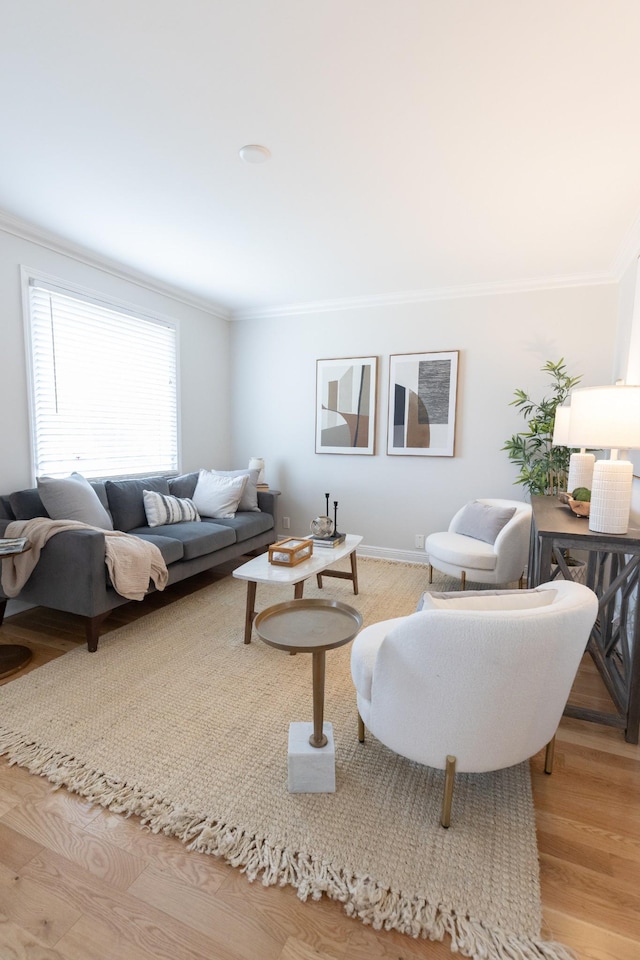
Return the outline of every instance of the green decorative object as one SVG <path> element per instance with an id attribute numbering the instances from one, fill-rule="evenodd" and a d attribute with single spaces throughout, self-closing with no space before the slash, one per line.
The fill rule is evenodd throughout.
<path id="1" fill-rule="evenodd" d="M 591 499 L 591 492 L 588 488 L 584 487 L 579 487 L 573 490 L 571 495 L 574 500 L 584 502 L 589 502 Z"/>
<path id="2" fill-rule="evenodd" d="M 530 495 L 556 495 L 566 490 L 567 479 L 571 449 L 563 446 L 552 446 L 556 408 L 564 403 L 570 392 L 583 377 L 568 375 L 563 357 L 557 362 L 547 361 L 541 369 L 551 377 L 553 392 L 539 402 L 533 401 L 528 393 L 521 389 L 515 389 L 515 398 L 510 404 L 518 408 L 527 421 L 527 430 L 513 435 L 501 449 L 507 451 L 510 460 L 520 468 L 519 475 L 514 482 L 525 487 Z"/>

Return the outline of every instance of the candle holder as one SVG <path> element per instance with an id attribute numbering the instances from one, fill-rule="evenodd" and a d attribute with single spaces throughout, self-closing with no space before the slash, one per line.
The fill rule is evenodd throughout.
<path id="1" fill-rule="evenodd" d="M 345 535 L 338 532 L 337 523 L 337 517 L 338 501 L 333 501 L 333 510 L 334 514 L 333 521 L 329 515 L 329 505 L 330 493 L 325 493 L 326 508 L 326 514 L 315 518 L 311 523 L 310 528 L 313 539 L 318 545 L 331 546 L 336 546 L 345 541 Z"/>

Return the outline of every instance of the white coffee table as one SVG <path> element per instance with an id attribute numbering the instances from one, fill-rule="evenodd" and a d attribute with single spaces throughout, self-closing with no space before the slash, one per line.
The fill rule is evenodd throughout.
<path id="1" fill-rule="evenodd" d="M 305 580 L 316 574 L 318 586 L 322 588 L 322 577 L 327 576 L 352 580 L 354 594 L 358 595 L 356 547 L 362 542 L 362 536 L 347 534 L 345 541 L 337 547 L 319 547 L 314 545 L 314 552 L 310 558 L 292 567 L 270 564 L 266 553 L 252 559 L 233 571 L 233 577 L 247 581 L 247 594 L 244 639 L 245 645 L 251 642 L 253 621 L 256 615 L 255 603 L 257 583 L 293 584 L 294 588 L 294 599 L 302 598 Z M 329 569 L 337 560 L 350 556 L 351 570 L 347 571 Z"/>

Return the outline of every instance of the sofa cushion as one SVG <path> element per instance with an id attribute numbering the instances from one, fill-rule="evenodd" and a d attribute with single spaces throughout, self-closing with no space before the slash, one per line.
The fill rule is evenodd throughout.
<path id="1" fill-rule="evenodd" d="M 136 535 L 145 540 L 155 544 L 160 551 L 167 566 L 184 558 L 184 550 L 183 543 L 179 540 L 172 537 L 158 535 L 154 532 L 151 533 L 138 532 Z"/>
<path id="2" fill-rule="evenodd" d="M 24 520 L 39 517 L 48 517 L 48 514 L 43 504 L 38 491 L 35 487 L 22 490 L 16 491 L 9 495 L 9 501 L 10 507 L 16 519 Z"/>
<path id="3" fill-rule="evenodd" d="M 148 525 L 152 527 L 162 525 L 172 524 L 184 521 L 199 521 L 200 517 L 192 500 L 188 498 L 182 498 L 153 491 L 143 490 L 143 501 Z"/>
<path id="4" fill-rule="evenodd" d="M 242 542 L 264 533 L 273 528 L 274 522 L 272 515 L 267 513 L 248 511 L 244 512 L 238 511 L 234 518 L 221 518 L 214 521 L 203 517 L 203 523 L 214 523 L 222 526 L 226 526 L 235 531 L 237 541 Z"/>
<path id="5" fill-rule="evenodd" d="M 199 474 L 197 471 L 192 473 L 180 475 L 176 477 L 170 477 L 168 481 L 169 485 L 169 489 L 171 494 L 180 498 L 184 498 L 193 499 L 193 497 Z"/>
<path id="6" fill-rule="evenodd" d="M 457 565 L 467 565 L 471 568 L 482 570 L 494 570 L 497 563 L 497 556 L 492 545 L 480 540 L 456 533 L 442 531 L 429 535 L 426 544 L 426 549 L 430 559 L 437 560 Z"/>
<path id="7" fill-rule="evenodd" d="M 101 502 L 95 489 L 85 477 L 75 471 L 71 476 L 63 478 L 41 477 L 37 479 L 37 488 L 42 502 L 50 518 L 56 520 L 75 520 L 108 530 L 113 530 L 113 523 L 109 514 Z"/>
<path id="8" fill-rule="evenodd" d="M 200 471 L 193 497 L 193 501 L 201 517 L 222 518 L 229 518 L 234 516 L 237 510 L 248 478 L 244 476 L 239 476 L 234 478 L 215 475 L 213 471 L 204 469 Z"/>
<path id="9" fill-rule="evenodd" d="M 134 528 L 147 526 L 143 495 L 145 489 L 169 495 L 168 479 L 164 477 L 153 477 L 142 479 L 129 479 L 118 481 L 106 480 L 105 487 L 110 510 L 115 529 L 127 532 Z"/>
<path id="10" fill-rule="evenodd" d="M 183 559 L 188 560 L 208 554 L 234 544 L 236 540 L 235 530 L 212 523 L 207 523 L 186 521 L 181 523 L 150 528 L 149 526 L 135 528 L 128 531 L 138 536 L 151 535 L 164 537 L 180 541 L 183 548 Z"/>

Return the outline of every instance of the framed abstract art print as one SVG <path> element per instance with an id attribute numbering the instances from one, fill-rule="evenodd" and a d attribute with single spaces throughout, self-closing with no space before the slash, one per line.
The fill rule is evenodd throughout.
<path id="1" fill-rule="evenodd" d="M 377 357 L 361 357 L 363 358 L 321 359 L 316 361 L 316 453 L 373 455 L 375 443 L 377 371 Z"/>
<path id="2" fill-rule="evenodd" d="M 458 351 L 391 355 L 390 357 L 387 450 L 387 455 L 420 456 L 454 456 L 458 361 Z"/>

